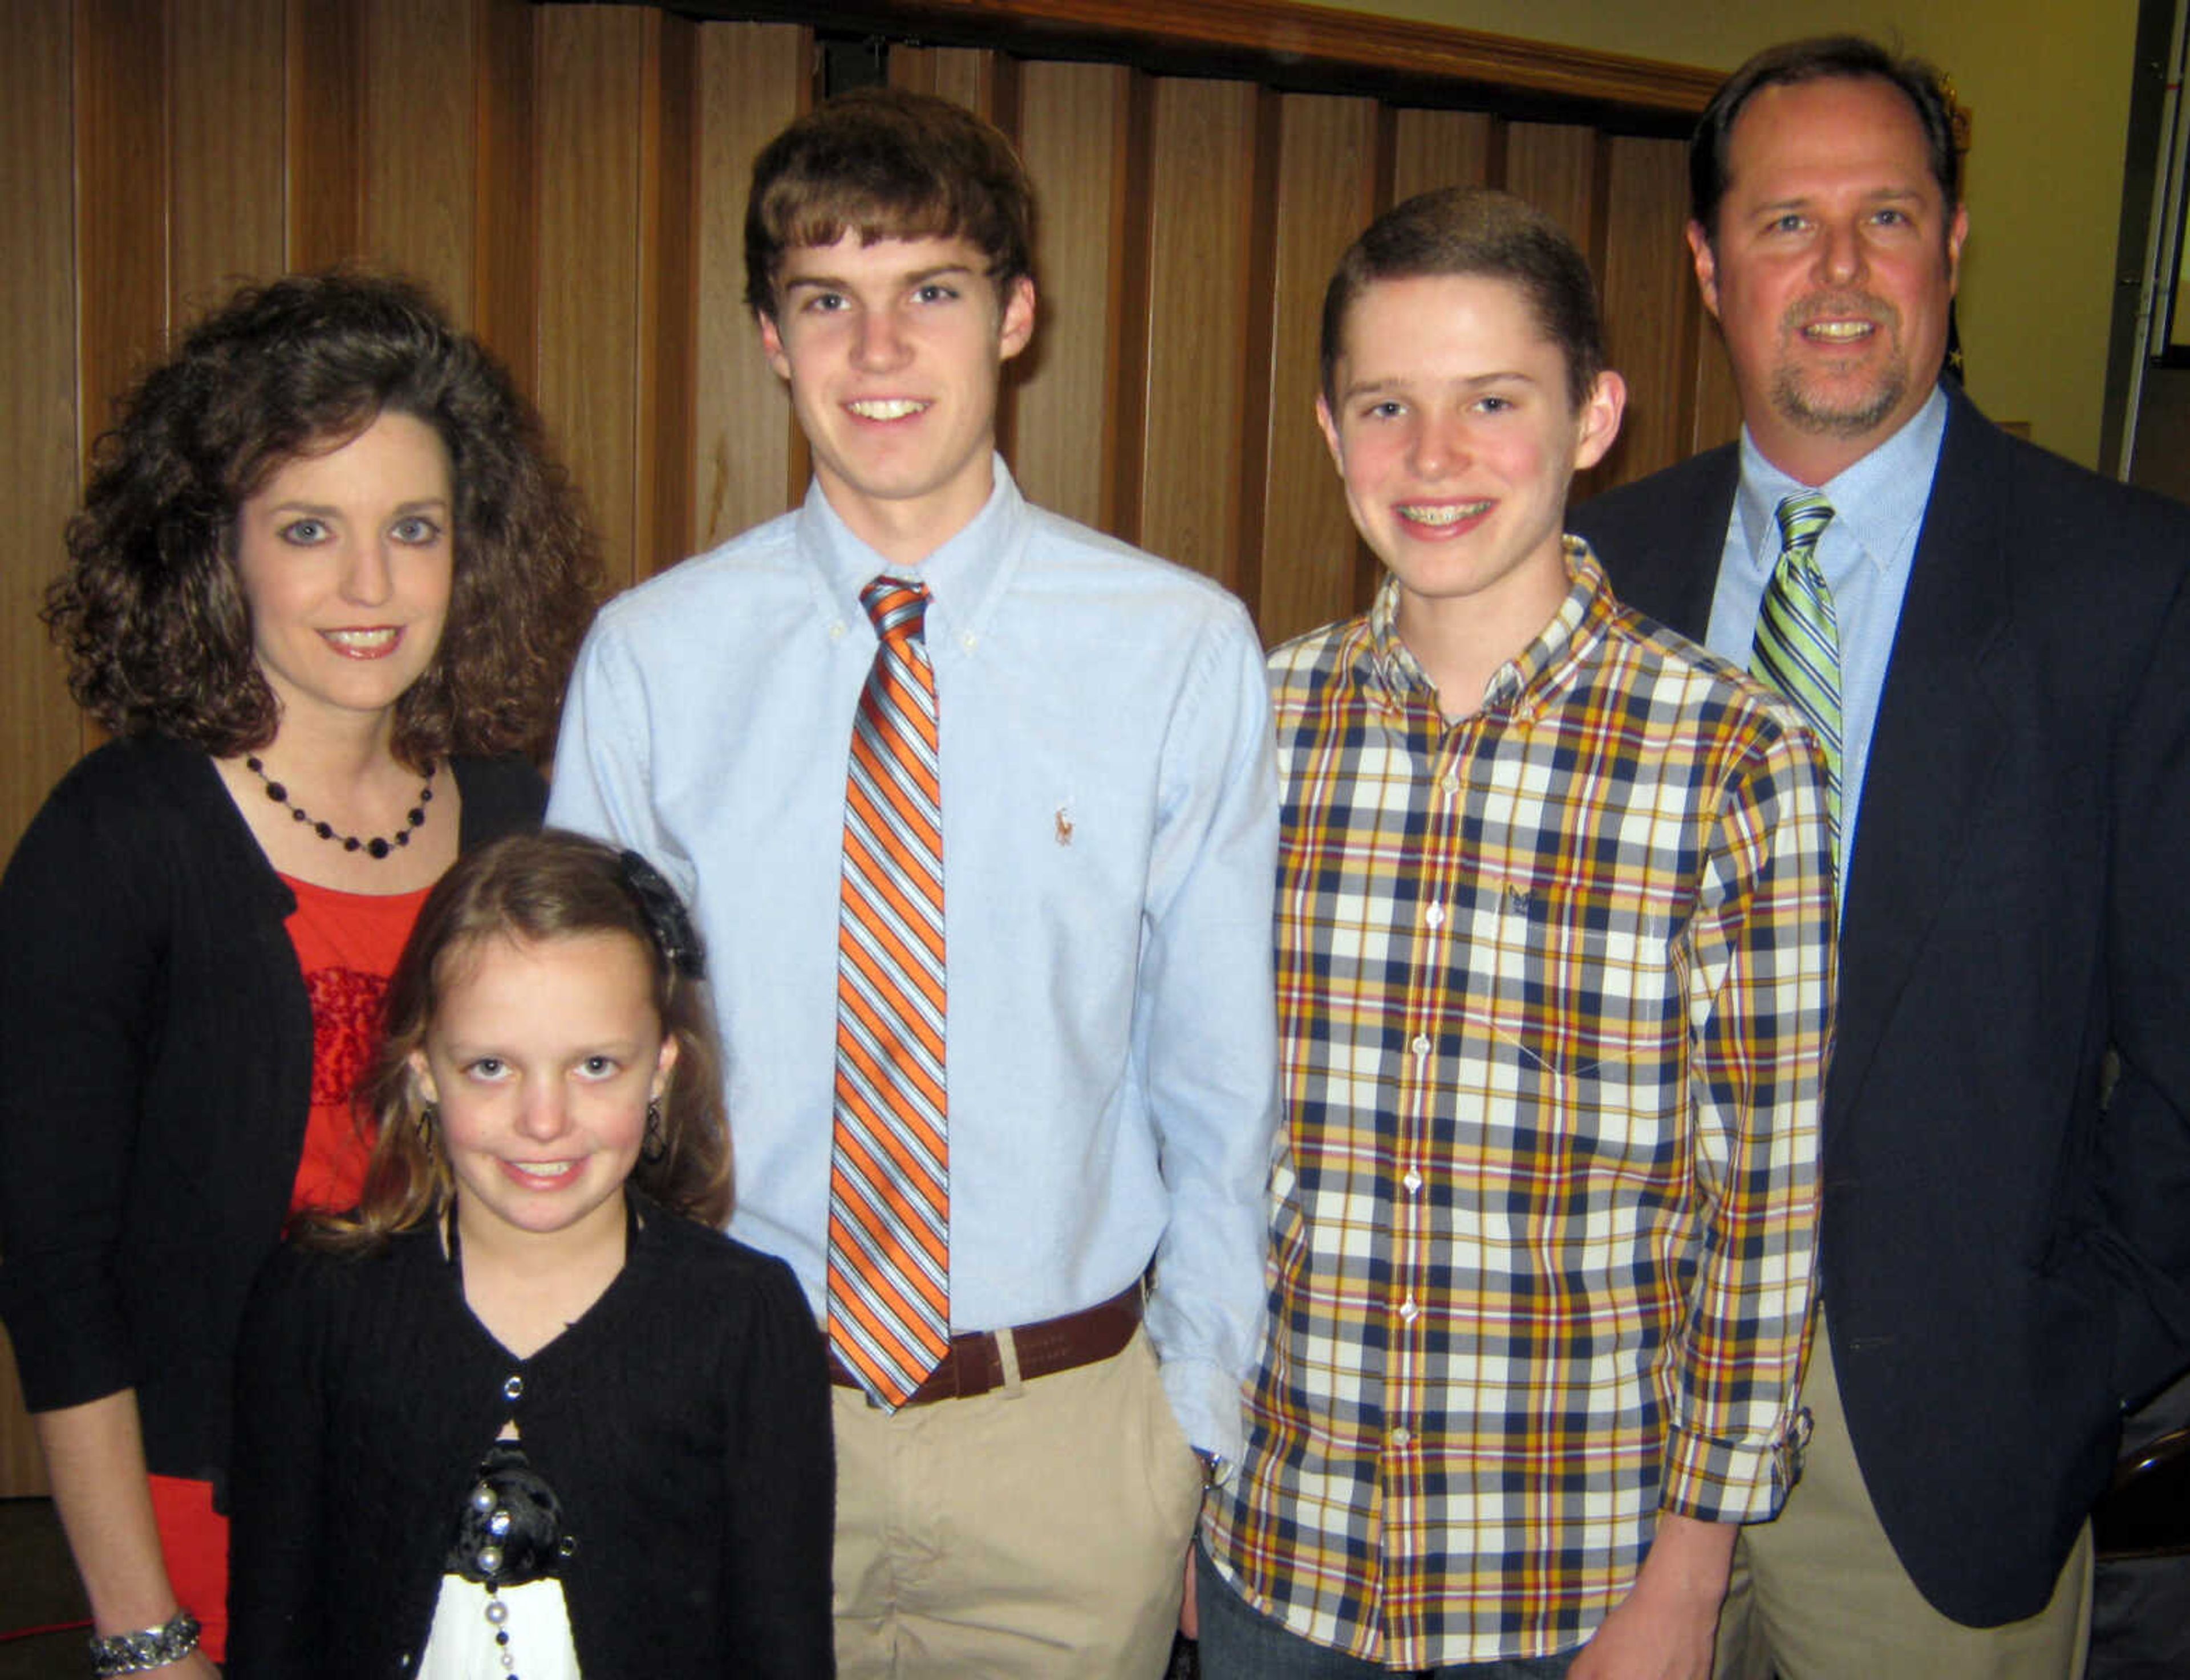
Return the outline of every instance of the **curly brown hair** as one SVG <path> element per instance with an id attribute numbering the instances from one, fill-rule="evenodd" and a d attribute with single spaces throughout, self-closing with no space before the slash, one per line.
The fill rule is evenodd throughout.
<path id="1" fill-rule="evenodd" d="M 66 528 L 70 569 L 48 588 L 43 617 L 68 658 L 70 690 L 79 705 L 116 735 L 163 734 L 222 757 L 267 746 L 280 727 L 279 703 L 254 657 L 250 615 L 234 564 L 238 509 L 287 461 L 345 444 L 385 411 L 410 415 L 434 428 L 449 453 L 455 494 L 453 587 L 448 620 L 431 667 L 396 702 L 392 750 L 414 769 L 447 752 L 545 752 L 576 646 L 590 621 L 599 585 L 598 551 L 576 489 L 554 457 L 537 414 L 477 339 L 456 330 L 423 288 L 394 275 L 340 270 L 244 287 L 190 330 L 175 355 L 143 376 L 119 402 L 117 423 L 96 443 L 84 504 Z"/>
<path id="2" fill-rule="evenodd" d="M 553 830 L 506 837 L 462 856 L 428 894 L 384 996 L 384 1034 L 355 1097 L 360 1121 L 378 1127 L 360 1206 L 351 1214 L 309 1216 L 298 1234 L 313 1246 L 342 1251 L 371 1251 L 392 1234 L 446 1211 L 455 1195 L 455 1181 L 434 1119 L 427 1113 L 411 1057 L 423 1048 L 448 986 L 461 983 L 467 959 L 483 942 L 500 938 L 532 945 L 606 933 L 632 937 L 648 955 L 655 1013 L 678 1050 L 661 1100 L 661 1149 L 641 1155 L 628 1182 L 665 1208 L 713 1227 L 726 1222 L 731 1202 L 730 1149 L 723 1104 L 722 1065 L 707 990 L 698 972 L 697 939 L 680 901 L 644 860 L 575 833 Z"/>

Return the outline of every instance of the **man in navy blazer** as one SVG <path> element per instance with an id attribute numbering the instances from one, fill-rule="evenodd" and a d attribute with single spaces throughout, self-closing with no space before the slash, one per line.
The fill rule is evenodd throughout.
<path id="1" fill-rule="evenodd" d="M 2190 512 L 2088 474 L 1998 430 L 1940 373 L 1966 223 L 1951 110 L 1932 70 L 1845 37 L 1772 48 L 1735 72 L 1707 109 L 1693 145 L 1691 247 L 1704 302 L 1721 324 L 1745 420 L 1742 439 L 1574 511 L 1623 599 L 1745 665 L 1782 545 L 1781 502 L 1819 489 L 1833 512 L 1814 553 L 1837 610 L 1842 947 L 1838 1039 L 1824 1112 L 1822 1316 L 1803 1395 L 1817 1422 L 1804 1475 L 1779 1520 L 1745 1530 L 1720 1637 L 1722 1675 L 2061 1677 L 2080 1667 L 2091 1590 L 2087 1510 L 2111 1467 L 2120 1410 L 2190 1361 Z"/>

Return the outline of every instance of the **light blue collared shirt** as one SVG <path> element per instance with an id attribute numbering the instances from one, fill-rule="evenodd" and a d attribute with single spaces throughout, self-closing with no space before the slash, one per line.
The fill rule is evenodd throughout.
<path id="1" fill-rule="evenodd" d="M 1267 1185 L 1277 1120 L 1271 940 L 1278 807 L 1262 652 L 1244 608 L 1211 582 L 1026 504 L 1000 460 L 984 510 L 916 568 L 891 567 L 850 532 L 815 487 L 802 508 L 631 591 L 604 609 L 581 654 L 565 714 L 548 820 L 644 852 L 695 905 L 726 1053 L 737 1188 L 732 1234 L 788 1260 L 825 1315 L 841 860 L 848 741 L 877 639 L 858 595 L 878 573 L 917 577 L 933 593 L 925 623 L 939 712 L 946 937 L 952 1328 L 989 1330 L 1075 1312 L 1117 1294 L 1158 1260 L 1146 1320 L 1179 1422 L 1192 1443 L 1236 1460 L 1243 1439 L 1240 1392 L 1262 1340 Z"/>
<path id="2" fill-rule="evenodd" d="M 1944 435 L 1948 401 L 1937 387 L 1926 404 L 1898 433 L 1819 488 L 1835 512 L 1818 539 L 1816 556 L 1832 591 L 1841 641 L 1842 750 L 1840 888 L 1843 894 L 1854 847 L 1868 753 L 1907 584 Z M 1706 640 L 1711 650 L 1747 670 L 1763 597 L 1783 544 L 1775 512 L 1783 498 L 1813 489 L 1781 471 L 1763 457 L 1745 426 L 1741 434 L 1739 487 L 1727 534 Z"/>

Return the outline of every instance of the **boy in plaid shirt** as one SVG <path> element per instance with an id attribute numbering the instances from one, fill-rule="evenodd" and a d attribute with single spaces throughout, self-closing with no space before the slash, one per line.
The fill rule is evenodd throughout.
<path id="1" fill-rule="evenodd" d="M 1737 1524 L 1773 1514 L 1797 1472 L 1802 1422 L 1796 1400 L 1813 1273 L 1818 1121 L 1834 974 L 1832 854 L 1823 760 L 1791 705 L 1614 599 L 1588 547 L 1563 533 L 1568 485 L 1617 435 L 1625 385 L 1607 369 L 1587 265 L 1549 219 L 1505 195 L 1460 188 L 1411 199 L 1376 222 L 1344 258 L 1325 297 L 1319 417 L 1359 531 L 1390 570 L 1369 612 L 1280 647 L 1269 661 L 1284 799 L 1276 955 L 1289 1150 L 1276 1178 L 1273 1305 L 1240 1473 L 1208 1502 L 1198 1593 L 1204 1669 L 1215 1680 L 1429 1671 L 1440 1675 L 1705 1676 Z"/>

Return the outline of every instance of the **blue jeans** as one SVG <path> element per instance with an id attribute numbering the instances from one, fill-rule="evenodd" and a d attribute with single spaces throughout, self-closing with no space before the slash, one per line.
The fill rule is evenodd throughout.
<path id="1" fill-rule="evenodd" d="M 1196 1558 L 1200 1668 L 1203 1680 L 1392 1680 L 1403 1674 L 1415 1680 L 1562 1680 L 1578 1653 L 1578 1649 L 1546 1657 L 1518 1658 L 1410 1671 L 1388 1669 L 1302 1638 L 1247 1603 L 1215 1568 L 1204 1548 L 1196 1542 Z"/>

